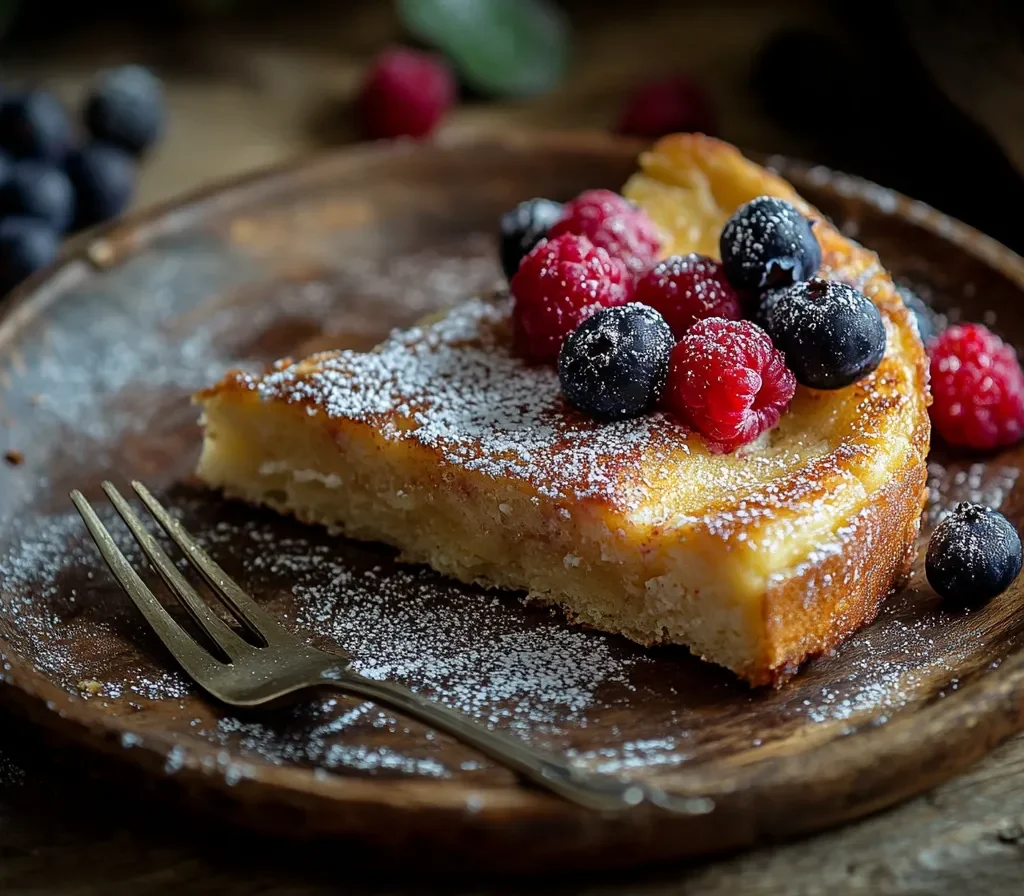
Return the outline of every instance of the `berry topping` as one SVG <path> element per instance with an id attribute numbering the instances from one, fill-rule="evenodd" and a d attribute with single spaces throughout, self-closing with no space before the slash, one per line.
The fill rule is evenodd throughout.
<path id="1" fill-rule="evenodd" d="M 676 132 L 698 132 L 711 135 L 715 132 L 715 116 L 711 101 L 707 93 L 695 80 L 684 74 L 676 74 L 640 85 L 628 96 L 616 129 L 620 134 L 648 138 L 654 138 Z"/>
<path id="2" fill-rule="evenodd" d="M 1006 590 L 1019 574 L 1022 567 L 1022 544 L 1016 529 L 1002 514 L 978 504 L 962 502 L 936 527 L 929 541 L 925 567 L 928 581 L 940 596 L 961 605 L 980 605 Z"/>
<path id="3" fill-rule="evenodd" d="M 726 223 L 720 238 L 720 254 L 729 280 L 736 289 L 752 293 L 784 287 L 813 277 L 821 264 L 821 251 L 810 222 L 787 201 L 769 196 L 760 196 L 740 207 Z"/>
<path id="4" fill-rule="evenodd" d="M 77 214 L 75 223 L 79 226 L 87 226 L 107 220 L 120 214 L 128 204 L 134 191 L 136 179 L 136 166 L 134 158 L 120 149 L 100 143 L 92 143 L 71 154 L 66 170 L 75 190 Z"/>
<path id="5" fill-rule="evenodd" d="M 633 283 L 629 271 L 621 260 L 612 257 L 602 248 L 594 246 L 588 238 L 573 233 L 540 242 L 525 258 L 509 284 L 513 300 L 513 324 L 516 349 L 522 357 L 535 362 L 555 361 L 564 339 L 588 316 L 601 308 L 624 304 L 631 298 Z"/>
<path id="6" fill-rule="evenodd" d="M 56 257 L 59 246 L 59 238 L 56 232 L 43 221 L 26 217 L 8 217 L 0 221 L 0 294 L 7 292 L 31 274 L 51 263 Z"/>
<path id="7" fill-rule="evenodd" d="M 4 100 L 0 106 L 0 145 L 15 157 L 44 159 L 58 163 L 63 162 L 71 147 L 73 136 L 71 123 L 65 108 L 54 94 L 41 89 L 34 89 Z"/>
<path id="8" fill-rule="evenodd" d="M 535 198 L 521 203 L 515 208 L 502 216 L 500 222 L 500 259 L 506 278 L 510 280 L 515 274 L 523 257 L 528 253 L 546 236 L 548 228 L 560 218 L 563 210 L 560 203 L 545 198 Z"/>
<path id="9" fill-rule="evenodd" d="M 695 323 L 680 340 L 672 352 L 668 381 L 662 402 L 687 425 L 704 436 L 713 450 L 726 453 L 752 441 L 775 425 L 794 395 L 796 382 L 783 357 L 760 328 L 750 322 L 710 318 Z"/>
<path id="10" fill-rule="evenodd" d="M 596 311 L 565 339 L 558 357 L 558 371 L 565 398 L 579 410 L 607 420 L 619 420 L 639 416 L 653 408 L 664 386 L 674 342 L 671 329 L 658 312 L 648 306 L 633 303 Z"/>
<path id="11" fill-rule="evenodd" d="M 549 235 L 553 237 L 568 233 L 585 235 L 596 246 L 603 248 L 611 255 L 624 261 L 634 274 L 639 274 L 653 263 L 660 248 L 660 238 L 656 226 L 646 213 L 621 196 L 608 190 L 596 189 L 584 192 L 565 205 L 561 219 L 549 229 Z"/>
<path id="12" fill-rule="evenodd" d="M 94 83 L 85 102 L 83 115 L 86 126 L 95 139 L 114 145 L 134 155 L 140 154 L 153 145 L 160 137 L 164 128 L 166 113 L 162 83 L 149 69 L 138 65 L 127 65 L 102 71 Z"/>
<path id="13" fill-rule="evenodd" d="M 9 176 L 0 188 L 0 214 L 25 216 L 40 219 L 59 233 L 67 229 L 73 221 L 74 193 L 71 183 L 63 170 L 45 162 L 27 159 L 16 162 L 11 168 Z"/>
<path id="14" fill-rule="evenodd" d="M 695 254 L 684 256 L 673 256 L 657 264 L 638 279 L 633 301 L 648 305 L 660 312 L 678 339 L 695 323 L 705 318 L 714 317 L 736 320 L 742 317 L 740 303 L 735 291 L 726 279 L 722 265 L 717 261 Z"/>
<path id="15" fill-rule="evenodd" d="M 817 389 L 830 390 L 845 387 L 871 373 L 880 363 L 886 349 L 886 329 L 880 313 L 870 299 L 852 287 L 836 281 L 815 279 L 769 293 L 758 312 L 758 321 L 771 338 L 776 347 L 784 353 L 786 361 L 799 383 Z"/>
<path id="16" fill-rule="evenodd" d="M 937 337 L 931 347 L 930 356 L 931 387 L 933 400 L 930 410 L 932 421 L 940 435 L 951 445 L 985 450 L 1008 446 L 1019 441 L 1024 433 L 1024 376 L 1014 350 L 980 323 L 951 326 Z"/>
<path id="17" fill-rule="evenodd" d="M 419 138 L 426 137 L 435 129 L 454 102 L 456 91 L 455 79 L 446 62 L 440 56 L 403 48 L 397 48 L 381 52 L 369 70 L 361 90 L 358 103 L 364 132 L 369 138 L 388 138 L 404 136 Z"/>
<path id="18" fill-rule="evenodd" d="M 939 323 L 935 312 L 918 295 L 908 288 L 903 286 L 897 286 L 897 291 L 901 297 L 905 306 L 911 311 L 916 320 L 921 341 L 926 345 L 936 336 L 939 330 Z"/>

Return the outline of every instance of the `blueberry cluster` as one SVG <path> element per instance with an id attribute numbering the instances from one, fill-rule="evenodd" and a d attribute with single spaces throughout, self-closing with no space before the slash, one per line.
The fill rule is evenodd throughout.
<path id="1" fill-rule="evenodd" d="M 81 128 L 76 127 L 66 108 L 54 94 L 41 88 L 32 88 L 0 98 L 0 294 L 5 293 L 30 274 L 54 260 L 63 234 L 105 221 L 122 213 L 134 193 L 138 158 L 162 136 L 166 114 L 161 82 L 147 69 L 139 66 L 125 66 L 102 71 L 89 89 L 81 110 Z"/>
<path id="2" fill-rule="evenodd" d="M 533 334 L 517 340 L 524 357 L 540 357 L 525 344 L 543 339 L 559 352 L 559 370 L 566 399 L 575 407 L 605 420 L 643 415 L 655 405 L 666 386 L 665 370 L 674 342 L 664 336 L 666 323 L 677 341 L 693 323 L 707 317 L 737 319 L 745 309 L 781 352 L 798 383 L 820 390 L 842 389 L 871 373 L 880 363 L 886 348 L 886 328 L 879 310 L 866 296 L 847 284 L 816 278 L 823 256 L 811 222 L 790 201 L 762 195 L 741 206 L 724 225 L 720 240 L 721 263 L 698 256 L 671 259 L 652 268 L 644 259 L 655 256 L 657 229 L 644 212 L 610 191 L 590 190 L 564 205 L 541 197 L 526 201 L 501 217 L 499 237 L 502 267 L 512 286 L 517 333 Z M 600 309 L 574 334 L 579 322 L 595 311 L 587 303 L 607 306 L 629 300 L 600 301 L 600 284 L 572 290 L 567 282 L 557 296 L 551 293 L 554 281 L 541 270 L 536 284 L 520 271 L 521 261 L 557 234 L 579 234 L 631 266 L 635 304 L 626 309 Z M 564 246 L 583 257 L 592 245 Z M 656 326 L 649 312 L 660 311 Z"/>
<path id="3" fill-rule="evenodd" d="M 846 387 L 871 373 L 881 361 L 886 347 L 886 329 L 879 310 L 868 298 L 849 285 L 815 277 L 823 258 L 810 221 L 789 202 L 775 197 L 760 196 L 740 207 L 724 226 L 720 241 L 721 258 L 729 280 L 754 308 L 754 318 L 786 357 L 787 363 L 800 384 L 822 391 Z"/>

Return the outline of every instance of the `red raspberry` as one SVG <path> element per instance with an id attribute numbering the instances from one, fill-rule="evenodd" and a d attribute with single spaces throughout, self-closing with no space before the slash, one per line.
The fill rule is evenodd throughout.
<path id="1" fill-rule="evenodd" d="M 698 132 L 710 135 L 715 133 L 715 114 L 710 98 L 704 89 L 691 78 L 683 74 L 676 74 L 640 85 L 628 96 L 616 128 L 617 133 L 646 138 L 654 138 L 675 132 Z"/>
<path id="2" fill-rule="evenodd" d="M 660 236 L 654 223 L 647 214 L 620 195 L 608 190 L 597 189 L 584 192 L 564 206 L 562 217 L 547 231 L 550 238 L 568 233 L 585 235 L 597 246 L 603 248 L 612 256 L 623 260 L 634 274 L 639 274 L 653 263 L 660 248 Z"/>
<path id="3" fill-rule="evenodd" d="M 774 348 L 767 334 L 751 322 L 709 318 L 695 323 L 682 337 L 672 352 L 669 374 L 663 401 L 684 423 L 704 436 L 713 452 L 726 453 L 754 440 L 763 432 L 775 426 L 795 393 L 796 381 L 781 352 Z"/>
<path id="4" fill-rule="evenodd" d="M 651 306 L 657 310 L 667 322 L 678 340 L 696 321 L 711 317 L 739 320 L 742 315 L 738 296 L 726 279 L 722 265 L 715 260 L 695 254 L 684 256 L 673 256 L 662 261 L 642 275 L 638 281 L 633 301 Z"/>
<path id="5" fill-rule="evenodd" d="M 1014 350 L 980 323 L 951 326 L 937 337 L 931 348 L 930 372 L 933 401 L 930 411 L 933 423 L 940 434 L 949 444 L 983 450 L 1007 446 L 1019 441 L 1024 434 L 1024 376 Z"/>
<path id="6" fill-rule="evenodd" d="M 453 104 L 456 91 L 455 80 L 446 62 L 439 56 L 403 48 L 394 48 L 382 52 L 370 67 L 361 89 L 358 106 L 365 136 L 373 139 L 406 136 L 421 138 L 430 134 Z"/>
<path id="7" fill-rule="evenodd" d="M 564 234 L 553 239 L 541 241 L 523 260 L 510 283 L 510 291 L 514 299 L 513 314 L 514 339 L 517 352 L 529 360 L 539 362 L 555 361 L 564 338 L 598 308 L 624 304 L 630 299 L 633 287 L 632 279 L 624 263 L 593 244 L 584 235 Z"/>

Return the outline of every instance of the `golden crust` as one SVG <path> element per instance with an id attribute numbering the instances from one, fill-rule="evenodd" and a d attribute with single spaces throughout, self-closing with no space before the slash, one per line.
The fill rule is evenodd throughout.
<path id="1" fill-rule="evenodd" d="M 735 207 L 760 194 L 783 196 L 816 220 L 814 227 L 824 255 L 821 275 L 851 283 L 875 301 L 887 323 L 887 356 L 871 376 L 847 389 L 827 393 L 801 388 L 771 440 L 747 452 L 723 457 L 661 414 L 616 429 L 585 419 L 562 403 L 553 370 L 524 367 L 510 355 L 506 302 L 478 303 L 448 319 L 399 335 L 371 354 L 325 353 L 298 363 L 282 362 L 261 379 L 237 371 L 197 397 L 207 408 L 285 403 L 340 447 L 369 439 L 378 451 L 398 452 L 424 490 L 447 489 L 477 501 L 488 489 L 519 489 L 536 503 L 543 520 L 596 519 L 610 533 L 625 533 L 651 581 L 668 574 L 673 545 L 698 546 L 701 560 L 760 596 L 757 647 L 742 659 L 724 663 L 753 684 L 779 683 L 807 657 L 828 650 L 874 616 L 883 599 L 907 573 L 914 554 L 925 483 L 925 460 L 930 436 L 927 411 L 927 362 L 911 316 L 875 255 L 846 239 L 784 181 L 745 159 L 732 146 L 698 135 L 678 135 L 663 139 L 642 157 L 641 171 L 626 185 L 624 193 L 647 209 L 668 235 L 667 253 L 700 251 L 717 256 L 717 233 Z M 632 625 L 600 613 L 588 617 L 575 605 L 544 592 L 586 623 L 613 627 L 638 641 L 679 640 L 670 626 Z M 500 406 L 495 410 L 464 394 L 474 384 Z M 492 573 L 479 577 L 503 586 L 530 586 Z M 527 453 L 508 440 L 510 433 L 535 440 Z M 637 615 L 650 610 L 634 595 Z M 460 577 L 474 577 L 457 567 L 446 570 Z M 552 540 L 558 522 L 543 524 Z M 380 536 L 406 549 L 401 537 Z M 431 364 L 435 377 L 422 379 Z"/>

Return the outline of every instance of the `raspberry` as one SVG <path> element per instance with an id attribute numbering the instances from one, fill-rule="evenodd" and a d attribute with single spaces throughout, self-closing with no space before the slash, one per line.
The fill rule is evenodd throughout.
<path id="1" fill-rule="evenodd" d="M 359 96 L 359 108 L 365 135 L 371 138 L 386 138 L 404 136 L 420 138 L 430 134 L 453 104 L 455 96 L 455 79 L 442 57 L 403 48 L 385 50 L 378 56 L 368 72 Z"/>
<path id="2" fill-rule="evenodd" d="M 524 258 L 510 283 L 510 291 L 514 299 L 513 314 L 514 339 L 517 352 L 528 360 L 539 362 L 555 361 L 564 338 L 592 313 L 600 308 L 625 304 L 630 298 L 634 284 L 625 264 L 583 236 L 564 233 L 559 237 L 541 242 Z"/>
<path id="3" fill-rule="evenodd" d="M 715 115 L 709 96 L 696 81 L 684 74 L 675 74 L 640 85 L 628 96 L 616 128 L 619 134 L 648 138 L 654 138 L 678 131 L 703 133 L 710 135 L 715 132 Z"/>
<path id="4" fill-rule="evenodd" d="M 1020 440 L 1024 432 L 1024 376 L 1014 350 L 984 326 L 977 324 L 954 325 L 937 337 L 931 347 L 931 386 L 933 397 L 931 416 L 936 429 L 949 444 L 983 450 L 1008 446 Z"/>
<path id="5" fill-rule="evenodd" d="M 715 260 L 695 254 L 684 256 L 673 256 L 659 263 L 642 275 L 637 283 L 633 301 L 652 306 L 662 315 L 678 340 L 698 320 L 716 316 L 735 321 L 742 316 L 738 296 L 726 279 L 722 265 Z"/>
<path id="6" fill-rule="evenodd" d="M 603 248 L 612 256 L 623 260 L 634 274 L 638 275 L 653 263 L 660 248 L 660 237 L 654 223 L 646 213 L 618 194 L 605 189 L 596 189 L 584 192 L 565 205 L 561 219 L 549 229 L 549 236 L 554 237 L 568 233 L 585 235 L 596 246 Z"/>
<path id="7" fill-rule="evenodd" d="M 709 318 L 693 324 L 673 349 L 663 403 L 684 423 L 704 436 L 713 451 L 726 454 L 753 440 L 776 424 L 795 393 L 796 381 L 782 354 L 774 348 L 767 334 L 751 322 Z"/>

